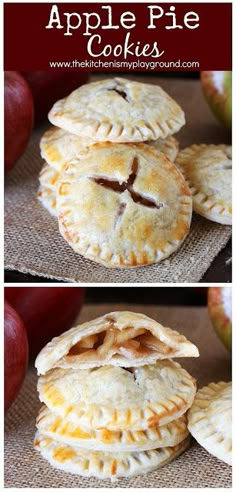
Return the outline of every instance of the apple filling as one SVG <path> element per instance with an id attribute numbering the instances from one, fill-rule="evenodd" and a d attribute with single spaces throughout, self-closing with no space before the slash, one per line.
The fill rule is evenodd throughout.
<path id="1" fill-rule="evenodd" d="M 138 170 L 138 160 L 136 157 L 133 162 L 131 172 L 126 182 L 119 183 L 118 181 L 110 180 L 105 178 L 91 177 L 92 180 L 99 185 L 111 190 L 117 193 L 122 193 L 127 190 L 129 193 L 133 201 L 147 207 L 155 208 L 159 209 L 163 207 L 163 203 L 157 203 L 149 197 L 141 195 L 141 194 L 136 192 L 133 188 L 134 183 L 136 179 Z"/>
<path id="2" fill-rule="evenodd" d="M 116 92 L 121 98 L 122 98 L 127 102 L 129 102 L 127 95 L 127 94 L 124 89 L 121 88 L 120 90 L 117 86 L 117 88 L 113 88 L 107 90 L 110 91 Z"/>
<path id="3" fill-rule="evenodd" d="M 101 360 L 113 358 L 117 356 L 123 356 L 129 359 L 137 358 L 151 355 L 155 353 L 169 355 L 173 349 L 161 341 L 144 328 L 137 328 L 130 326 L 121 330 L 117 329 L 111 321 L 111 326 L 106 330 L 95 334 L 89 335 L 72 346 L 68 354 L 68 357 L 76 356 L 77 359 L 81 361 L 87 361 L 95 359 L 99 359 Z"/>

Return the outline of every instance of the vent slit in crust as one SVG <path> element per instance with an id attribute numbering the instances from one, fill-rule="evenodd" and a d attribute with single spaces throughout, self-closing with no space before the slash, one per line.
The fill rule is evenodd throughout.
<path id="1" fill-rule="evenodd" d="M 128 97 L 127 99 L 127 94 L 124 90 L 117 88 L 113 89 L 109 89 L 107 90 L 112 91 L 116 93 L 117 94 L 127 102 L 129 102 Z"/>
<path id="2" fill-rule="evenodd" d="M 117 193 L 123 193 L 124 191 L 128 191 L 134 203 L 138 203 L 146 207 L 161 209 L 165 205 L 162 203 L 158 204 L 154 201 L 149 198 L 143 196 L 139 193 L 135 192 L 132 186 L 135 182 L 137 176 L 138 168 L 138 160 L 136 157 L 133 161 L 131 172 L 126 182 L 119 183 L 118 181 L 101 178 L 91 177 L 89 178 L 99 185 L 111 190 Z M 118 211 L 118 216 L 115 222 L 115 228 L 119 222 L 120 216 L 123 215 L 126 205 L 122 203 Z"/>
<path id="3" fill-rule="evenodd" d="M 122 217 L 124 213 L 125 209 L 127 205 L 125 203 L 121 203 L 119 207 L 116 219 L 114 224 L 114 228 L 117 228 L 120 223 L 122 219 Z"/>

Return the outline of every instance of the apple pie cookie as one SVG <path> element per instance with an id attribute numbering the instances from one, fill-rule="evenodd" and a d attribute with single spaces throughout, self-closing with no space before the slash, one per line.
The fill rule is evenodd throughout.
<path id="1" fill-rule="evenodd" d="M 207 451 L 228 464 L 232 465 L 232 383 L 221 382 L 217 383 L 211 383 L 198 391 L 193 404 L 188 413 L 188 426 L 189 430 L 193 436 Z"/>
<path id="2" fill-rule="evenodd" d="M 191 193 L 183 177 L 174 164 L 167 159 L 164 154 L 145 144 L 97 144 L 83 160 L 79 161 L 75 159 L 68 164 L 57 189 L 57 206 L 60 232 L 73 249 L 84 256 L 108 267 L 133 267 L 156 263 L 168 257 L 179 248 L 189 232 L 192 213 L 192 202 Z"/>
<path id="3" fill-rule="evenodd" d="M 51 189 L 46 187 L 47 186 L 40 185 L 38 189 L 37 196 L 38 200 L 40 201 L 43 206 L 53 217 L 57 217 L 56 202 L 56 194 Z"/>
<path id="4" fill-rule="evenodd" d="M 139 142 L 164 138 L 177 132 L 185 123 L 184 113 L 178 104 L 159 86 L 137 82 L 117 77 L 112 79 L 108 79 L 83 85 L 65 98 L 56 102 L 50 111 L 48 117 L 52 124 L 78 136 L 92 139 L 97 142 Z"/>
<path id="5" fill-rule="evenodd" d="M 39 181 L 41 185 L 51 189 L 51 190 L 55 192 L 58 182 L 60 178 L 60 173 L 56 171 L 53 167 L 50 166 L 45 162 L 42 167 L 39 174 Z"/>
<path id="6" fill-rule="evenodd" d="M 65 167 L 65 164 L 72 159 L 76 158 L 80 159 L 84 157 L 94 143 L 91 139 L 78 136 L 67 132 L 59 128 L 52 127 L 43 134 L 40 143 L 41 155 L 49 165 L 55 168 L 58 172 L 62 172 Z M 175 161 L 179 147 L 178 141 L 172 136 L 168 136 L 165 140 L 161 138 L 157 140 L 147 142 L 147 144 L 154 146 L 158 150 L 162 152 L 173 162 Z"/>
<path id="7" fill-rule="evenodd" d="M 165 139 L 160 139 L 153 141 L 145 142 L 149 145 L 153 146 L 157 150 L 163 153 L 170 161 L 175 162 L 179 149 L 179 143 L 176 138 L 173 137 L 173 136 L 169 136 Z"/>
<path id="8" fill-rule="evenodd" d="M 56 441 L 37 432 L 34 442 L 34 446 L 49 463 L 53 466 L 64 471 L 88 477 L 96 477 L 102 479 L 108 478 L 115 479 L 121 477 L 129 477 L 141 474 L 145 474 L 161 467 L 168 463 L 185 451 L 190 443 L 189 437 L 176 446 L 170 447 L 166 447 L 153 450 L 130 452 L 110 452 L 87 450 L 64 444 Z"/>
<path id="9" fill-rule="evenodd" d="M 90 369 L 53 369 L 44 376 L 40 376 L 38 382 L 38 390 L 40 399 L 53 413 L 69 418 L 82 428 L 93 429 L 105 428 L 116 431 L 123 429 L 141 430 L 160 425 L 165 425 L 183 415 L 192 404 L 196 391 L 196 382 L 178 363 L 166 359 L 155 364 L 138 367 L 131 367 L 126 369 L 121 367 L 107 366 Z"/>
<path id="10" fill-rule="evenodd" d="M 210 220 L 223 224 L 232 224 L 232 150 L 231 146 L 223 145 L 193 145 L 179 152 L 177 157 L 176 164 L 180 169 L 184 176 L 190 188 L 193 198 L 193 210 L 197 213 Z"/>
<path id="11" fill-rule="evenodd" d="M 54 338 L 41 350 L 36 359 L 35 363 L 38 373 L 44 375 L 53 368 L 76 369 L 84 369 L 110 365 L 126 367 L 135 367 L 154 363 L 158 360 L 168 359 L 176 357 L 199 357 L 199 352 L 196 346 L 187 340 L 185 336 L 172 329 L 163 326 L 156 321 L 142 314 L 125 311 L 116 311 L 105 315 L 72 328 L 59 336 Z"/>
<path id="12" fill-rule="evenodd" d="M 92 139 L 77 136 L 71 133 L 66 132 L 60 128 L 52 127 L 44 133 L 41 139 L 40 144 L 41 156 L 45 159 L 48 164 L 54 168 L 59 172 L 62 172 L 65 166 L 65 163 L 75 157 L 80 158 L 87 153 L 90 146 L 94 143 Z M 174 143 L 170 143 L 169 147 L 174 147 Z"/>
<path id="13" fill-rule="evenodd" d="M 40 172 L 39 176 L 39 180 L 40 184 L 37 194 L 38 199 L 42 204 L 49 212 L 53 216 L 57 217 L 56 196 L 56 188 L 61 174 L 57 172 L 54 168 L 50 166 L 45 162 Z"/>
<path id="14" fill-rule="evenodd" d="M 187 427 L 187 418 L 185 414 L 176 420 L 172 421 L 166 425 L 160 426 L 156 426 L 143 430 L 122 429 L 124 430 L 111 431 L 106 428 L 98 429 L 85 429 L 76 424 L 70 417 L 70 416 L 63 418 L 58 415 L 54 414 L 44 405 L 39 412 L 36 422 L 36 425 L 41 434 L 54 440 L 85 449 L 101 450 L 108 451 L 139 451 L 160 448 L 158 447 L 174 446 L 183 441 L 189 434 Z"/>

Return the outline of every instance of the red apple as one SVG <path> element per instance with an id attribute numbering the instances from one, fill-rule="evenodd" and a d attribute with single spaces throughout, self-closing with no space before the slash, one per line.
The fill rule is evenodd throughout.
<path id="1" fill-rule="evenodd" d="M 24 379 L 28 361 L 28 345 L 27 336 L 24 324 L 19 316 L 10 304 L 5 300 L 4 307 L 4 405 L 5 411 L 8 409 L 16 397 Z"/>
<path id="2" fill-rule="evenodd" d="M 48 342 L 54 337 L 69 329 L 75 320 L 82 306 L 84 297 L 84 289 L 77 287 L 7 287 L 5 290 L 5 297 L 14 307 L 21 317 L 25 325 L 27 332 L 29 344 L 30 355 L 35 358 L 38 353 L 44 346 Z"/>
<path id="3" fill-rule="evenodd" d="M 231 129 L 232 117 L 232 71 L 201 71 L 201 77 L 202 85 L 204 93 L 209 105 L 213 112 L 220 122 L 224 124 L 227 128 Z"/>
<path id="4" fill-rule="evenodd" d="M 210 287 L 208 290 L 208 308 L 211 319 L 216 332 L 223 343 L 228 350 L 231 351 L 232 343 L 232 291 L 230 287 Z"/>
<path id="5" fill-rule="evenodd" d="M 28 83 L 31 89 L 33 96 L 35 108 L 35 119 L 37 123 L 47 118 L 48 112 L 56 101 L 64 97 L 81 85 L 85 84 L 87 82 L 89 74 L 85 72 L 65 70 L 57 70 L 53 71 L 25 71 L 21 73 Z"/>
<path id="6" fill-rule="evenodd" d="M 4 152 L 5 168 L 5 172 L 8 172 L 23 153 L 30 137 L 33 125 L 33 118 L 34 112 L 32 95 L 29 86 L 19 72 L 11 71 L 6 71 L 4 74 L 4 132 L 5 148 Z"/>

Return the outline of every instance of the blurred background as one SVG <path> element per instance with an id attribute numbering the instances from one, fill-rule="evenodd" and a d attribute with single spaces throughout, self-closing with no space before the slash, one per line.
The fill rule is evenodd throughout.
<path id="1" fill-rule="evenodd" d="M 164 306 L 207 306 L 208 289 L 204 287 L 110 287 L 53 287 L 22 287 L 5 287 L 5 323 L 4 327 L 5 339 L 9 341 L 8 346 L 16 348 L 16 355 L 20 353 L 19 347 L 22 346 L 20 340 L 23 339 L 23 345 L 28 342 L 30 356 L 34 358 L 44 345 L 55 336 L 69 329 L 77 319 L 82 308 L 89 311 L 103 309 L 104 304 L 111 304 L 106 309 L 130 310 L 135 309 L 134 305 L 148 309 Z M 11 327 L 15 325 L 15 332 Z"/>
<path id="2" fill-rule="evenodd" d="M 205 287 L 157 287 L 150 287 L 147 286 L 143 287 L 101 287 L 87 287 L 85 294 L 85 303 L 102 303 L 113 302 L 145 304 L 164 305 L 184 305 L 188 306 L 203 305 L 207 305 L 207 288 Z"/>
<path id="3" fill-rule="evenodd" d="M 161 71 L 157 72 L 156 70 L 148 71 L 148 77 L 157 77 L 157 76 L 161 78 L 189 78 L 193 79 L 200 78 L 200 72 L 198 71 Z M 126 76 L 131 76 L 130 72 L 123 72 L 119 71 L 118 73 L 116 72 L 109 72 L 109 75 L 116 77 L 121 75 Z M 142 76 L 147 74 L 144 72 L 135 72 L 135 78 L 137 74 L 137 76 Z M 107 77 L 107 72 L 99 72 L 99 74 L 103 74 L 105 79 L 106 75 Z M 97 72 L 94 72 L 95 76 Z M 91 74 L 93 74 L 94 73 L 92 71 Z"/>

